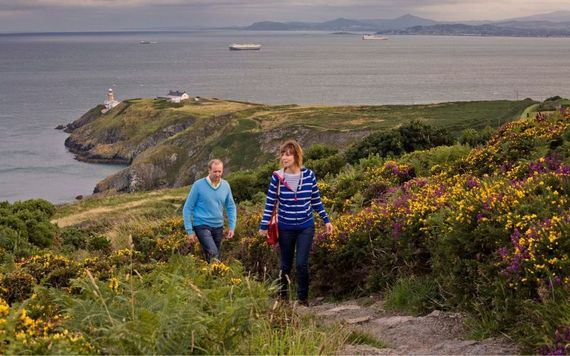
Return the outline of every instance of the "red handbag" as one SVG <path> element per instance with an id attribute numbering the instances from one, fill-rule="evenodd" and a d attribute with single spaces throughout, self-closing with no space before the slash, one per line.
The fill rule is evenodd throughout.
<path id="1" fill-rule="evenodd" d="M 276 246 L 278 243 L 278 212 L 279 198 L 281 182 L 281 179 L 277 174 L 278 180 L 277 199 L 273 209 L 271 218 L 268 225 L 267 242 L 268 246 Z"/>
<path id="2" fill-rule="evenodd" d="M 275 246 L 278 242 L 278 226 L 276 209 L 275 208 L 273 212 L 268 227 L 267 240 L 267 244 L 270 246 Z"/>

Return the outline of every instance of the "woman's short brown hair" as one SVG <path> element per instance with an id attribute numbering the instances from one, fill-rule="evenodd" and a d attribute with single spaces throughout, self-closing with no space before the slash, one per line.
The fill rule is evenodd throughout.
<path id="1" fill-rule="evenodd" d="M 280 156 L 282 156 L 284 152 L 287 152 L 294 155 L 294 160 L 296 165 L 297 165 L 302 168 L 303 160 L 303 151 L 300 145 L 297 141 L 293 140 L 289 140 L 287 141 L 281 145 L 280 150 Z"/>

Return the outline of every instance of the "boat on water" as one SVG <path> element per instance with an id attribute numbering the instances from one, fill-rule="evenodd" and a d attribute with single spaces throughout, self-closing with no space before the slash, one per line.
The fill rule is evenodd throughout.
<path id="1" fill-rule="evenodd" d="M 158 42 L 152 41 L 142 40 L 138 43 L 143 44 L 155 44 Z"/>
<path id="2" fill-rule="evenodd" d="M 372 34 L 365 34 L 362 36 L 362 40 L 388 40 L 388 38 L 383 36 Z"/>
<path id="3" fill-rule="evenodd" d="M 241 44 L 237 43 L 234 43 L 229 46 L 230 51 L 231 50 L 260 50 L 261 46 L 261 44 L 245 43 Z"/>

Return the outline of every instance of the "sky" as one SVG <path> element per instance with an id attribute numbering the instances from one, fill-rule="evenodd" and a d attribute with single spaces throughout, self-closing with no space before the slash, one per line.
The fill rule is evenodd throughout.
<path id="1" fill-rule="evenodd" d="M 286 22 L 291 21 L 320 22 L 342 17 L 354 19 L 390 19 L 409 13 L 418 16 L 441 21 L 499 20 L 546 13 L 556 11 L 570 11 L 570 0 L 377 0 L 0 0 L 0 33 L 24 32 L 100 31 L 239 26 L 246 26 L 257 21 L 275 21 Z"/>

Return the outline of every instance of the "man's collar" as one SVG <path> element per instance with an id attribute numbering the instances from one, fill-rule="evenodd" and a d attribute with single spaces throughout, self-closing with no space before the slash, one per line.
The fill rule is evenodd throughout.
<path id="1" fill-rule="evenodd" d="M 208 183 L 213 189 L 217 189 L 221 185 L 222 179 L 220 179 L 220 181 L 216 184 L 213 183 L 210 178 L 209 176 L 210 175 L 206 176 L 206 179 Z"/>

